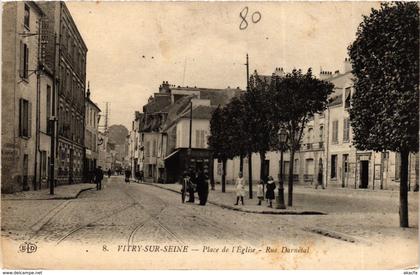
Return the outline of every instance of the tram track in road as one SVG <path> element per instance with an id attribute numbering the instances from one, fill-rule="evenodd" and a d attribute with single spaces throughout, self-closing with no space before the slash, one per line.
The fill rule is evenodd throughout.
<path id="1" fill-rule="evenodd" d="M 169 204 L 157 196 L 153 196 L 155 197 L 153 198 L 158 200 L 162 203 L 163 207 L 160 208 L 157 214 L 151 214 L 144 206 L 139 203 L 138 203 L 137 199 L 133 197 L 131 193 L 127 193 L 126 191 L 123 191 L 131 200 L 135 202 L 136 206 L 140 207 L 144 212 L 146 214 L 150 217 L 137 225 L 131 232 L 128 239 L 128 243 L 129 245 L 134 243 L 134 238 L 137 232 L 146 225 L 147 222 L 152 221 L 156 224 L 172 237 L 175 241 L 179 243 L 184 244 L 184 243 L 178 235 L 167 227 L 161 222 L 157 219 L 169 205 Z"/>
<path id="2" fill-rule="evenodd" d="M 225 224 L 222 226 L 220 225 L 216 222 L 209 220 L 209 218 L 207 215 L 207 219 L 205 219 L 199 216 L 197 212 L 193 213 L 191 213 L 191 212 L 193 208 L 187 210 L 187 213 L 185 207 L 183 208 L 180 207 L 175 204 L 170 206 L 172 207 L 170 208 L 178 210 L 177 211 L 177 213 L 184 213 L 183 219 L 188 218 L 192 219 L 192 223 L 198 220 L 203 224 L 202 226 L 207 225 L 207 227 L 211 227 L 213 229 L 212 231 L 221 236 L 226 235 L 228 231 L 229 232 L 236 232 L 237 228 L 230 227 Z M 253 239 L 255 236 L 246 232 L 242 232 L 241 234 L 244 238 L 249 239 Z M 157 195 L 153 194 L 154 198 L 160 201 L 167 206 L 168 204 L 162 199 Z M 203 206 L 193 205 L 190 206 L 196 206 L 202 210 Z M 143 184 L 145 186 L 149 186 L 151 185 Z M 151 188 L 155 188 L 155 186 L 151 186 Z M 188 205 L 190 204 L 184 204 L 184 206 Z M 162 212 L 166 209 L 168 208 L 164 208 Z M 196 227 L 199 224 L 195 224 Z M 218 207 L 213 205 L 212 205 L 214 207 Z"/>

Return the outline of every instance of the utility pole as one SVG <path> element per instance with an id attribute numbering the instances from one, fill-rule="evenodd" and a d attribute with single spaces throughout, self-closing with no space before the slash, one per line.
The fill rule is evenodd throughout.
<path id="1" fill-rule="evenodd" d="M 189 122 L 189 142 L 187 154 L 188 158 L 188 167 L 186 168 L 190 168 L 191 163 L 192 145 L 192 108 L 193 106 L 192 102 L 192 98 L 190 101 L 190 105 Z"/>
<path id="2" fill-rule="evenodd" d="M 248 152 L 248 169 L 249 193 L 249 198 L 251 199 L 253 198 L 252 189 L 252 152 Z M 246 67 L 247 85 L 246 92 L 248 93 L 250 92 L 249 77 L 249 58 L 247 53 L 246 56 Z"/>

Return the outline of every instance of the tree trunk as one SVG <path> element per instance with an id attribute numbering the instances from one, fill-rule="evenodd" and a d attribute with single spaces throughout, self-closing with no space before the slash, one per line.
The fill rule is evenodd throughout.
<path id="1" fill-rule="evenodd" d="M 408 150 L 403 150 L 402 149 L 401 154 L 400 183 L 400 207 L 399 211 L 400 219 L 400 227 L 409 227 L 408 216 L 408 162 L 409 154 Z"/>
<path id="2" fill-rule="evenodd" d="M 249 189 L 249 198 L 251 199 L 253 198 L 252 189 L 252 153 L 249 153 L 248 156 L 248 173 L 249 179 L 248 177 Z"/>
<path id="3" fill-rule="evenodd" d="M 225 190 L 226 180 L 226 165 L 227 161 L 228 160 L 224 159 L 222 161 L 222 192 L 224 193 L 226 189 Z"/>
<path id="4" fill-rule="evenodd" d="M 240 156 L 240 165 L 239 170 L 243 175 L 243 158 L 244 158 L 242 154 Z"/>
<path id="5" fill-rule="evenodd" d="M 290 153 L 289 167 L 288 190 L 288 206 L 293 206 L 293 179 L 294 161 L 294 155 L 295 153 L 293 148 L 291 148 Z"/>
<path id="6" fill-rule="evenodd" d="M 265 174 L 265 152 L 260 152 L 260 179 L 264 181 L 266 184 L 267 180 L 267 176 L 269 176 Z"/>

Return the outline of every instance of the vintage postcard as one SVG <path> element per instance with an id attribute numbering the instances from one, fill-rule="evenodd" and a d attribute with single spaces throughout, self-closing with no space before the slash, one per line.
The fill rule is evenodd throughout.
<path id="1" fill-rule="evenodd" d="M 1 259 L 3 269 L 417 269 L 419 262 L 419 112 L 419 17 L 417 2 L 303 2 L 299 1 L 253 2 L 14 1 L 2 3 L 1 160 Z"/>

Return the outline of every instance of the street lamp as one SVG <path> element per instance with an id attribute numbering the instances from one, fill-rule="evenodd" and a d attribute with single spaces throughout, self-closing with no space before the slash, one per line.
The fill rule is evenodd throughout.
<path id="1" fill-rule="evenodd" d="M 280 157 L 280 165 L 279 182 L 278 195 L 276 199 L 276 209 L 286 209 L 286 207 L 284 201 L 284 197 L 283 176 L 283 153 L 285 149 L 286 144 L 288 135 L 287 136 L 287 131 L 283 128 L 278 133 L 279 137 Z"/>

